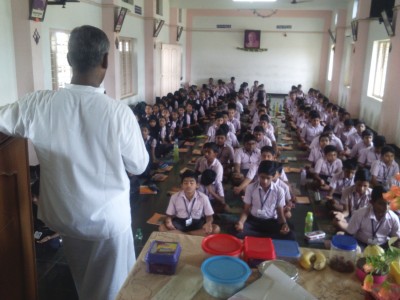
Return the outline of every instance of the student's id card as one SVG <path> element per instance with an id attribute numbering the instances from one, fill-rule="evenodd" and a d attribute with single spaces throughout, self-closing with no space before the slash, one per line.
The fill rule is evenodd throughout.
<path id="1" fill-rule="evenodd" d="M 190 224 L 191 226 L 193 221 L 191 217 L 187 219 L 186 218 L 185 223 L 186 227 L 190 226 Z"/>

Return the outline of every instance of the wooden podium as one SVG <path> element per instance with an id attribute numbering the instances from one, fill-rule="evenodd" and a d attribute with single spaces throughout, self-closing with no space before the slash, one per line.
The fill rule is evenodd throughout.
<path id="1" fill-rule="evenodd" d="M 12 138 L 0 133 L 0 272 L 0 298 L 17 300 L 21 299 L 38 299 L 33 230 L 32 206 L 30 194 L 29 169 L 27 149 L 27 144 L 26 140 L 17 138 Z"/>

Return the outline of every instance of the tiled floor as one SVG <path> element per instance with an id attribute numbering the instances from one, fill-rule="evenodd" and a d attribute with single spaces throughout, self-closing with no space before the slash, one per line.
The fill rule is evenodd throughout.
<path id="1" fill-rule="evenodd" d="M 37 264 L 39 284 L 39 300 L 73 300 L 78 299 L 74 286 L 73 281 L 63 254 L 62 248 L 55 253 L 39 251 L 37 254 Z M 160 194 L 154 195 L 138 196 L 133 193 L 131 198 L 132 216 L 132 225 L 134 235 L 138 227 L 142 229 L 143 235 L 143 240 L 141 243 L 145 243 L 152 231 L 157 230 L 156 226 L 145 223 L 155 212 L 164 213 L 166 209 L 168 201 L 168 197 L 167 193 L 170 188 L 175 186 L 179 186 L 179 170 L 184 167 L 192 156 L 191 152 L 193 146 L 188 153 L 181 155 L 179 163 L 174 166 L 166 181 L 157 184 L 160 190 Z M 304 246 L 303 232 L 305 215 L 307 211 L 316 209 L 313 203 L 309 204 L 298 204 L 294 210 L 291 222 L 293 224 L 299 244 Z M 304 152 L 296 151 L 283 152 L 282 156 L 295 156 L 299 158 L 298 161 L 291 163 L 290 166 L 297 167 L 302 167 L 304 163 Z M 241 201 L 231 194 L 231 185 L 226 185 L 226 199 L 229 204 L 235 205 Z M 299 174 L 288 174 L 289 181 L 294 184 L 301 194 L 308 195 L 307 192 L 299 188 L 298 184 L 299 180 Z M 225 224 L 230 221 L 234 221 L 237 216 L 233 215 L 222 214 L 217 217 L 217 222 Z M 135 241 L 136 255 L 140 252 L 141 248 L 140 241 Z M 279 131 L 283 134 L 286 130 L 280 127 Z M 276 125 L 282 125 L 280 120 L 276 120 Z M 281 99 L 276 99 L 273 101 L 281 101 Z M 316 247 L 321 247 L 321 245 L 313 245 Z M 204 141 L 199 140 L 197 144 Z M 322 204 L 318 204 L 322 209 Z"/>

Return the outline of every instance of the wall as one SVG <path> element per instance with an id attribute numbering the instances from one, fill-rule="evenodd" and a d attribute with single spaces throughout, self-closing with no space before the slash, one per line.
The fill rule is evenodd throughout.
<path id="1" fill-rule="evenodd" d="M 0 35 L 0 90 L 1 90 L 0 97 L 0 106 L 13 102 L 17 99 L 16 73 L 15 66 L 14 41 L 12 32 L 11 3 L 10 1 L 0 1 L 0 27 L 2 32 Z"/>
<path id="2" fill-rule="evenodd" d="M 191 35 L 187 50 L 191 57 L 191 63 L 190 83 L 200 85 L 206 82 L 209 77 L 220 78 L 226 81 L 234 75 L 238 84 L 244 81 L 251 83 L 255 80 L 265 83 L 267 91 L 273 93 L 287 93 L 291 85 L 302 83 L 304 88 L 319 87 L 321 78 L 321 67 L 325 74 L 328 55 L 326 54 L 327 38 L 326 23 L 330 24 L 331 12 L 327 15 L 317 12 L 308 18 L 299 16 L 291 18 L 284 17 L 284 12 L 280 18 L 278 14 L 270 18 L 263 18 L 257 17 L 252 14 L 245 16 L 240 12 L 236 15 L 232 16 L 227 12 L 225 17 L 224 12 L 218 12 L 218 16 L 211 16 L 212 12 L 204 11 L 201 16 L 197 11 L 193 18 L 192 24 L 188 21 L 189 30 Z M 268 48 L 267 52 L 249 52 L 236 49 L 238 47 L 243 47 L 244 29 L 252 29 L 261 30 L 261 48 Z M 276 30 L 277 24 L 292 25 L 292 30 Z M 216 29 L 216 24 L 232 24 L 232 29 Z"/>

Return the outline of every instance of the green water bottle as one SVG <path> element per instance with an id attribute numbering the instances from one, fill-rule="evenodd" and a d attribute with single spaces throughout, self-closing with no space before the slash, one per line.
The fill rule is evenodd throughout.
<path id="1" fill-rule="evenodd" d="M 305 221 L 305 233 L 310 232 L 312 231 L 313 227 L 313 213 L 311 212 L 307 212 L 306 218 Z"/>
<path id="2" fill-rule="evenodd" d="M 179 148 L 178 139 L 175 139 L 175 141 L 173 151 L 173 159 L 175 163 L 179 162 Z"/>

